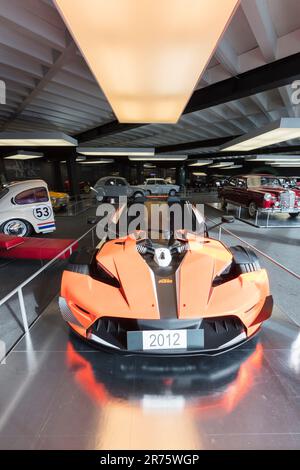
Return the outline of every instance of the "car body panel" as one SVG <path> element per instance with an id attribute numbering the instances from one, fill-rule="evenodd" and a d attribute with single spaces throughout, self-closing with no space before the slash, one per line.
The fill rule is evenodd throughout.
<path id="1" fill-rule="evenodd" d="M 155 195 L 167 195 L 171 192 L 169 191 L 175 191 L 177 194 L 180 190 L 180 186 L 168 183 L 163 179 L 159 178 L 148 178 L 145 183 L 146 184 L 142 185 L 137 186 L 142 189 L 147 193 L 145 194 L 149 193 Z"/>
<path id="2" fill-rule="evenodd" d="M 16 219 L 21 219 L 27 221 L 33 228 L 36 233 L 46 233 L 54 231 L 56 229 L 53 211 L 48 189 L 46 182 L 42 180 L 28 180 L 19 182 L 12 183 L 5 186 L 4 190 L 8 190 L 7 194 L 0 198 L 0 227 L 9 220 Z M 44 201 L 40 202 L 32 202 L 24 204 L 18 204 L 15 202 L 17 197 L 21 195 L 21 193 L 36 189 L 41 188 L 45 191 L 46 196 Z"/>

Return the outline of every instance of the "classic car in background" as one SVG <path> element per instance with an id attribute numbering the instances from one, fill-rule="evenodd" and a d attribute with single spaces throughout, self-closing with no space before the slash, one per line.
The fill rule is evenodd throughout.
<path id="1" fill-rule="evenodd" d="M 106 199 L 111 199 L 118 198 L 122 196 L 131 197 L 135 198 L 144 196 L 144 190 L 137 186 L 131 186 L 125 178 L 119 177 L 110 176 L 106 176 L 99 179 L 95 185 L 92 189 L 97 193 L 97 200 L 102 201 Z"/>
<path id="2" fill-rule="evenodd" d="M 47 233 L 56 230 L 55 224 L 53 210 L 46 182 L 42 180 L 29 180 L 25 181 L 12 183 L 4 186 L 0 192 L 0 232 L 9 235 L 15 235 L 25 237 L 30 235 L 33 231 L 37 233 Z"/>
<path id="3" fill-rule="evenodd" d="M 70 196 L 66 193 L 51 191 L 49 191 L 49 193 L 52 205 L 54 211 L 57 212 L 61 210 L 66 210 L 67 207 L 70 199 Z"/>
<path id="4" fill-rule="evenodd" d="M 89 194 L 91 190 L 91 186 L 89 182 L 87 181 L 80 181 L 79 184 L 79 188 L 81 193 Z M 66 192 L 70 192 L 70 184 L 69 180 L 65 180 L 64 183 L 64 187 Z"/>
<path id="5" fill-rule="evenodd" d="M 144 190 L 146 195 L 166 195 L 175 196 L 180 190 L 180 186 L 172 184 L 167 183 L 163 178 L 149 178 L 145 181 L 144 185 L 139 185 L 139 189 L 140 188 Z"/>
<path id="6" fill-rule="evenodd" d="M 284 187 L 279 177 L 267 175 L 246 175 L 244 176 L 238 176 L 230 178 L 225 186 L 219 190 L 219 195 L 223 209 L 225 209 L 228 203 L 238 204 L 248 208 L 248 213 L 251 218 L 255 217 L 258 210 L 263 212 L 278 213 L 287 213 L 293 218 L 298 216 L 300 212 L 300 189 Z"/>

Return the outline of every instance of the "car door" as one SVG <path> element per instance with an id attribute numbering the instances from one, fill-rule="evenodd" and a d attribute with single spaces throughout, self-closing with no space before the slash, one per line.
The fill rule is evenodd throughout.
<path id="1" fill-rule="evenodd" d="M 117 178 L 115 179 L 116 183 L 115 188 L 116 188 L 116 192 L 118 197 L 125 196 L 130 196 L 130 187 L 127 182 L 124 178 Z"/>
<path id="2" fill-rule="evenodd" d="M 236 177 L 235 196 L 235 202 L 236 202 L 242 205 L 248 205 L 248 197 L 246 179 L 244 178 L 238 177 L 237 179 Z"/>
<path id="3" fill-rule="evenodd" d="M 158 190 L 159 194 L 160 194 L 164 195 L 169 193 L 169 188 L 165 181 L 163 180 L 158 180 Z"/>
<path id="4" fill-rule="evenodd" d="M 239 202 L 238 200 L 237 185 L 237 178 L 233 177 L 235 178 L 230 178 L 227 185 L 223 188 L 222 193 L 222 195 L 226 200 L 234 202 Z"/>
<path id="5" fill-rule="evenodd" d="M 156 184 L 156 180 L 154 179 L 149 179 L 146 184 L 145 189 L 150 191 L 152 195 L 153 194 L 158 194 L 158 188 Z"/>

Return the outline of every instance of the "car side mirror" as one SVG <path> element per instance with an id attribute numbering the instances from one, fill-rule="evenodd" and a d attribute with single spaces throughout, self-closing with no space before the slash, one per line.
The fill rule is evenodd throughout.
<path id="1" fill-rule="evenodd" d="M 221 220 L 223 224 L 224 223 L 228 223 L 230 224 L 235 222 L 235 217 L 230 215 L 226 216 L 222 216 Z"/>

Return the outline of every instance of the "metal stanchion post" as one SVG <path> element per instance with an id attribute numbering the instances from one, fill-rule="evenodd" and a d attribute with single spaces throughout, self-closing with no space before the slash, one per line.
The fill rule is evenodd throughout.
<path id="1" fill-rule="evenodd" d="M 28 332 L 29 330 L 27 317 L 26 312 L 23 295 L 22 288 L 19 288 L 18 291 L 18 296 L 20 307 L 21 313 L 24 329 L 25 332 Z"/>
<path id="2" fill-rule="evenodd" d="M 221 241 L 222 235 L 222 228 L 220 225 L 219 230 L 218 240 Z"/>

